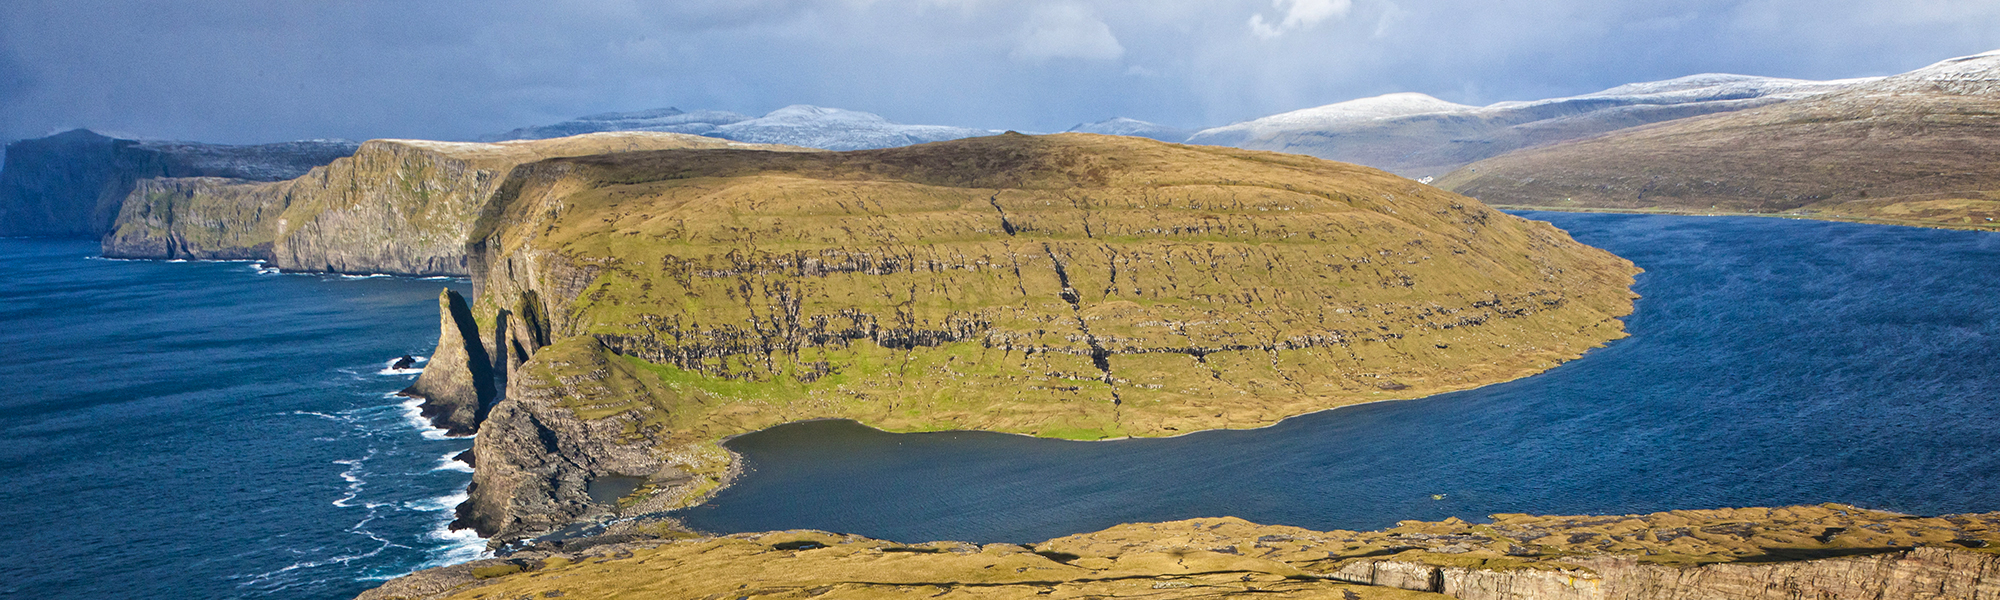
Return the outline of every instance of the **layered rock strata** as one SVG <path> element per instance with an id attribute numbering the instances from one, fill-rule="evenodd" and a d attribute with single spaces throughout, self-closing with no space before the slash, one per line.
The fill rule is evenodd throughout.
<path id="1" fill-rule="evenodd" d="M 813 531 L 773 532 L 607 544 L 567 553 L 538 551 L 420 572 L 361 595 L 364 600 L 470 598 L 1042 598 L 1455 598 L 1461 600 L 1880 600 L 1976 600 L 2000 597 L 2000 513 L 1921 518 L 1837 505 L 1782 508 L 1678 511 L 1646 515 L 1547 517 L 1494 514 L 1490 523 L 1408 522 L 1382 532 L 1316 531 L 1219 518 L 1129 525 L 1027 545 L 942 542 L 907 544 Z"/>
<path id="2" fill-rule="evenodd" d="M 475 227 L 469 252 L 477 300 L 472 303 L 506 391 L 480 428 L 475 486 L 460 521 L 503 543 L 545 533 L 576 519 L 628 515 L 685 505 L 725 482 L 734 464 L 717 440 L 789 421 L 844 417 L 893 431 L 980 429 L 1079 439 L 1168 435 L 1202 429 L 1260 427 L 1290 416 L 1355 403 L 1422 396 L 1526 376 L 1624 334 L 1618 318 L 1631 310 L 1631 263 L 1571 240 L 1562 231 L 1374 170 L 1302 157 L 1083 134 L 1025 136 L 1014 134 L 879 151 L 788 153 L 711 150 L 643 152 L 541 161 L 514 170 Z"/>
<path id="3" fill-rule="evenodd" d="M 486 144 L 401 140 L 372 140 L 351 155 L 287 181 L 263 182 L 207 178 L 194 180 L 162 179 L 141 182 L 122 203 L 114 229 L 103 239 L 105 256 L 131 258 L 258 258 L 285 270 L 349 273 L 382 273 L 425 276 L 467 274 L 464 251 L 472 225 L 509 171 L 520 164 L 545 158 L 672 148 L 750 148 L 754 146 L 690 135 L 663 133 L 606 133 L 538 141 Z"/>
<path id="4" fill-rule="evenodd" d="M 1498 205 L 1575 210 L 1603 209 L 1705 214 L 1761 214 L 1911 225 L 2000 230 L 2000 51 L 1944 61 L 1922 69 L 1806 99 L 1739 112 L 1673 121 L 1545 148 L 1520 151 L 1473 163 L 1437 180 L 1436 185 Z"/>

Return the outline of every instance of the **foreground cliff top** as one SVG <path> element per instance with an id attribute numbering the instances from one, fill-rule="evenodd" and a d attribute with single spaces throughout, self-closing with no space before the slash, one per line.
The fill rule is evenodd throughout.
<path id="1" fill-rule="evenodd" d="M 610 544 L 568 553 L 532 552 L 420 572 L 361 595 L 367 600 L 457 598 L 1104 598 L 1511 598 L 1523 600 L 1618 598 L 1973 598 L 1999 592 L 2000 513 L 1915 517 L 1830 504 L 1817 506 L 1682 511 L 1626 516 L 1493 515 L 1491 523 L 1409 522 L 1380 532 L 1317 531 L 1219 518 L 1128 525 L 1027 545 L 944 542 L 905 544 L 813 531 L 791 531 Z"/>

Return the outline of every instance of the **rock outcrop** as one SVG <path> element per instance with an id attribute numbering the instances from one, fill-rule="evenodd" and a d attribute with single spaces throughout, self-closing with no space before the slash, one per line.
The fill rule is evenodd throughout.
<path id="1" fill-rule="evenodd" d="M 1631 263 L 1571 240 L 1563 233 L 1379 171 L 1302 157 L 1083 134 L 1032 136 L 1013 134 L 878 151 L 797 153 L 703 150 L 628 153 L 541 161 L 514 170 L 476 226 L 470 252 L 476 311 L 507 384 L 504 397 L 480 427 L 476 483 L 462 520 L 502 544 L 588 519 L 682 506 L 728 480 L 732 459 L 716 442 L 728 436 L 805 418 L 848 418 L 888 430 L 980 429 L 1079 439 L 1167 435 L 1202 429 L 1264 426 L 1294 415 L 1360 402 L 1417 397 L 1526 376 L 1624 334 L 1617 318 L 1631 311 Z M 619 498 L 590 500 L 577 487 L 598 480 L 627 482 Z"/>
<path id="2" fill-rule="evenodd" d="M 1494 515 L 1491 523 L 1407 522 L 1382 532 L 1318 531 L 1217 518 L 1129 525 L 1027 545 L 942 542 L 903 544 L 811 530 L 704 537 L 661 530 L 662 539 L 593 546 L 570 552 L 536 551 L 416 573 L 361 595 L 363 600 L 470 598 L 880 598 L 887 597 L 1040 598 L 1426 598 L 1470 600 L 1867 600 L 1986 600 L 2000 595 L 2000 513 L 1920 518 L 1837 505 L 1782 508 L 1679 511 L 1647 515 L 1546 517 Z"/>
<path id="3" fill-rule="evenodd" d="M 452 436 L 473 435 L 497 398 L 495 364 L 483 343 L 476 321 L 466 300 L 456 292 L 446 289 L 439 296 L 441 332 L 437 346 L 421 375 L 403 394 L 424 399 L 420 413 L 435 426 L 444 429 Z"/>
<path id="4" fill-rule="evenodd" d="M 1822 82 L 1722 74 L 1703 74 L 1662 81 L 1630 84 L 1580 96 L 1521 102 L 1504 102 L 1482 107 L 1461 105 L 1414 93 L 1390 94 L 1290 112 L 1197 132 L 1186 142 L 1297 153 L 1376 167 L 1413 178 L 1440 176 L 1466 164 L 1514 150 L 1584 138 L 1641 125 L 1708 114 L 1732 112 L 1809 97 L 1866 82 L 1862 79 Z"/>
<path id="5" fill-rule="evenodd" d="M 1739 112 L 1672 121 L 1575 142 L 1517 152 L 1477 162 L 1437 180 L 1436 185 L 1498 205 L 1566 209 L 1608 209 L 1692 213 L 1729 213 L 1797 216 L 1911 225 L 2000 229 L 2000 107 L 2000 51 L 1944 61 L 1922 69 L 1806 99 Z"/>
<path id="6" fill-rule="evenodd" d="M 161 177 L 213 177 L 270 182 L 295 177 L 354 152 L 357 143 L 340 140 L 316 140 L 245 146 L 115 139 L 80 129 L 41 138 L 9 143 L 4 166 L 0 166 L 0 236 L 102 236 L 111 230 L 124 201 L 142 180 Z"/>
<path id="7" fill-rule="evenodd" d="M 115 229 L 104 239 L 105 256 L 131 258 L 253 258 L 286 270 L 349 273 L 383 273 L 422 276 L 467 274 L 464 250 L 470 230 L 493 193 L 516 165 L 546 158 L 669 148 L 747 148 L 758 147 L 699 136 L 665 133 L 606 133 L 538 141 L 489 144 L 377 139 L 363 144 L 353 154 L 290 180 L 263 183 L 228 179 L 152 180 L 139 185 L 123 203 Z"/>

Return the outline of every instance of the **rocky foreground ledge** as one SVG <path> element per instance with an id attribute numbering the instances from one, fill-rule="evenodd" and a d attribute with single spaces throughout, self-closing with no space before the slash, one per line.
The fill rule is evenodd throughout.
<path id="1" fill-rule="evenodd" d="M 1369 599 L 1457 598 L 1461 600 L 1846 599 L 2000 599 L 2000 512 L 1923 518 L 1826 503 L 1818 506 L 1677 511 L 1633 516 L 1565 516 L 1493 515 L 1491 523 L 1406 521 L 1394 528 L 1373 532 L 1327 531 L 1260 525 L 1229 517 L 1128 525 L 1028 545 L 943 542 L 904 544 L 816 531 L 788 531 L 640 541 L 597 546 L 574 552 L 529 552 L 418 572 L 361 595 L 360 600 L 567 598 L 1200 598 L 1223 597 Z"/>

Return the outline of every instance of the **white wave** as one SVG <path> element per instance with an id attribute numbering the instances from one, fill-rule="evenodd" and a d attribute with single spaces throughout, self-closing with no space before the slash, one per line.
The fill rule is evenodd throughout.
<path id="1" fill-rule="evenodd" d="M 404 506 L 409 509 L 426 512 L 433 512 L 445 510 L 452 510 L 469 499 L 468 493 L 461 491 L 453 494 L 411 503 Z"/>
<path id="2" fill-rule="evenodd" d="M 472 529 L 450 530 L 451 519 L 445 519 L 426 537 L 444 543 L 443 547 L 432 551 L 431 560 L 419 566 L 418 570 L 460 563 L 494 556 L 486 547 L 486 541 L 478 536 Z"/>
<path id="3" fill-rule="evenodd" d="M 455 438 L 448 435 L 448 430 L 434 426 L 427 418 L 422 415 L 421 406 L 423 399 L 419 398 L 408 398 L 400 403 L 407 421 L 417 428 L 423 438 L 430 440 L 461 439 L 466 438 Z"/>
<path id="4" fill-rule="evenodd" d="M 171 263 L 185 263 L 190 262 L 186 259 L 171 259 L 164 262 Z"/>
<path id="5" fill-rule="evenodd" d="M 388 278 L 393 276 L 388 274 L 372 273 L 374 274 L 351 275 L 353 274 L 339 274 L 338 276 L 343 279 L 357 280 L 361 279 Z"/>
<path id="6" fill-rule="evenodd" d="M 348 467 L 339 475 L 347 484 L 344 495 L 332 502 L 332 505 L 345 508 L 358 506 L 352 502 L 357 499 L 366 483 L 362 476 L 365 472 L 365 462 L 376 453 L 371 449 L 364 458 L 336 460 L 331 462 Z M 372 506 L 365 506 L 372 509 Z"/>
<path id="7" fill-rule="evenodd" d="M 455 471 L 467 473 L 474 472 L 473 466 L 457 458 L 463 451 L 447 452 L 440 458 L 439 465 L 433 468 L 432 471 Z"/>

